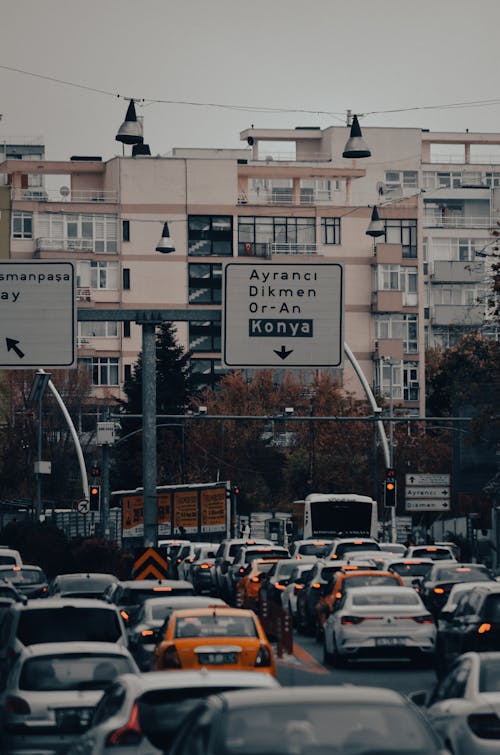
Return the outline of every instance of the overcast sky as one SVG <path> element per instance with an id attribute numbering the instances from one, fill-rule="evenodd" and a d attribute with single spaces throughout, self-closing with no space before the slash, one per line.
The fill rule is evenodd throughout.
<path id="1" fill-rule="evenodd" d="M 500 93 L 498 85 L 500 14 L 500 0 L 231 0 L 0 0 L 0 141 L 13 137 L 43 137 L 48 159 L 68 159 L 72 154 L 102 155 L 105 160 L 122 151 L 114 137 L 125 115 L 128 97 L 147 100 L 136 112 L 144 117 L 144 137 L 154 154 L 168 154 L 173 147 L 240 147 L 239 132 L 250 126 L 277 128 L 344 125 L 347 108 L 364 115 L 361 126 L 400 126 L 459 131 L 500 131 Z M 496 99 L 494 104 L 445 109 L 448 104 Z M 424 108 L 432 105 L 437 108 L 388 113 L 392 109 Z M 150 102 L 159 100 L 201 103 L 196 105 Z M 19 69 L 35 76 L 7 69 Z M 264 112 L 269 107 L 279 112 Z"/>

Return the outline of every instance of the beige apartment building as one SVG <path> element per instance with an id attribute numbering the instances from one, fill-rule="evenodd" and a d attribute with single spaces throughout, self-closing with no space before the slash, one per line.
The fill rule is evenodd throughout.
<path id="1" fill-rule="evenodd" d="M 355 160 L 341 157 L 350 129 L 336 128 L 252 129 L 241 132 L 242 149 L 174 149 L 170 156 L 120 156 L 104 161 L 98 157 L 76 155 L 65 161 L 46 161 L 42 153 L 13 155 L 6 149 L 0 167 L 0 200 L 2 208 L 0 231 L 0 258 L 74 260 L 77 269 L 77 309 L 98 310 L 204 310 L 204 320 L 176 323 L 179 342 L 192 353 L 191 370 L 199 386 L 212 385 L 225 370 L 221 360 L 221 328 L 219 319 L 207 319 L 206 312 L 221 310 L 223 266 L 227 262 L 342 262 L 344 267 L 344 337 L 373 390 L 392 398 L 405 414 L 425 415 L 424 362 L 426 344 L 450 345 L 465 330 L 480 326 L 493 338 L 498 334 L 487 322 L 484 300 L 489 233 L 499 214 L 500 158 L 498 172 L 494 167 L 495 152 L 500 152 L 500 135 L 431 133 L 417 129 L 365 128 L 362 132 L 372 156 Z M 120 390 L 141 349 L 141 325 L 134 322 L 87 320 L 78 322 L 78 356 L 91 370 L 96 401 L 107 404 Z M 361 396 L 364 391 L 348 359 L 332 370 L 345 389 Z M 155 250 L 166 220 L 176 251 L 164 255 Z M 366 234 L 374 205 L 378 206 L 382 231 L 376 239 Z"/>

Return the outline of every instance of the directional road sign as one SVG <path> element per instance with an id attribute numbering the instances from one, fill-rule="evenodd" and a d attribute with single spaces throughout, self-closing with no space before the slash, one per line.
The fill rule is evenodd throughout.
<path id="1" fill-rule="evenodd" d="M 407 512 L 416 511 L 434 510 L 435 511 L 446 511 L 450 510 L 450 504 L 449 500 L 439 499 L 411 500 L 406 499 L 405 508 Z"/>
<path id="2" fill-rule="evenodd" d="M 76 366 L 76 350 L 75 346 L 76 316 L 75 276 L 73 262 L 45 261 L 10 261 L 0 261 L 0 368 L 16 369 L 35 368 L 67 368 Z"/>
<path id="3" fill-rule="evenodd" d="M 229 367 L 283 368 L 288 367 L 333 367 L 341 365 L 343 356 L 343 266 L 339 263 L 324 263 L 312 262 L 279 264 L 270 262 L 245 263 L 227 263 L 224 268 L 223 362 Z"/>
<path id="4" fill-rule="evenodd" d="M 450 499 L 450 489 L 442 486 L 440 487 L 408 487 L 407 485 L 405 492 L 407 500 L 409 498 L 423 498 Z"/>
<path id="5" fill-rule="evenodd" d="M 419 473 L 407 473 L 405 477 L 406 485 L 425 486 L 450 486 L 450 474 L 435 474 L 431 473 L 427 474 Z"/>
<path id="6" fill-rule="evenodd" d="M 450 474 L 418 474 L 408 473 L 405 477 L 405 508 L 407 512 L 431 510 L 438 511 L 445 511 L 450 510 Z"/>

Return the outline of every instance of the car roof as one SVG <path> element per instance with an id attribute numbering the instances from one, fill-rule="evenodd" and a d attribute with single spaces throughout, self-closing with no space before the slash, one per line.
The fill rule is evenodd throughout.
<path id="1" fill-rule="evenodd" d="M 375 591 L 387 594 L 411 594 L 419 597 L 413 587 L 400 585 L 375 585 L 371 586 L 367 585 L 355 586 L 346 591 L 348 596 L 354 594 L 358 595 L 363 594 L 373 595 Z"/>
<path id="2" fill-rule="evenodd" d="M 193 589 L 192 583 L 186 580 L 166 579 L 150 580 L 147 579 L 143 580 L 130 580 L 122 581 L 118 584 L 122 587 L 133 590 L 135 589 L 140 590 L 144 590 L 150 588 L 152 592 L 156 588 L 170 588 L 173 592 L 177 589 L 186 589 L 190 588 Z"/>
<path id="3" fill-rule="evenodd" d="M 358 569 L 360 570 L 339 571 L 338 575 L 345 579 L 350 577 L 363 576 L 372 576 L 376 578 L 383 576 L 387 576 L 395 579 L 399 576 L 391 572 L 385 570 L 365 569 Z"/>
<path id="4" fill-rule="evenodd" d="M 351 703 L 355 704 L 372 703 L 407 706 L 407 702 L 399 692 L 387 688 L 349 685 L 330 685 L 283 687 L 267 691 L 260 689 L 257 695 L 249 690 L 242 690 L 220 693 L 220 697 L 228 708 L 236 708 L 278 704 L 289 702 L 295 702 L 301 704 L 308 702 L 319 703 Z"/>
<path id="5" fill-rule="evenodd" d="M 88 653 L 122 655 L 128 657 L 130 654 L 127 648 L 112 642 L 91 642 L 71 641 L 66 642 L 42 643 L 28 646 L 22 650 L 24 656 L 29 657 L 48 655 L 62 655 L 79 653 L 86 654 Z"/>
<path id="6" fill-rule="evenodd" d="M 425 558 L 411 557 L 401 557 L 386 561 L 387 568 L 395 564 L 425 564 L 433 566 L 437 563 L 434 560 Z"/>
<path id="7" fill-rule="evenodd" d="M 224 606 L 228 604 L 221 598 L 207 595 L 203 596 L 202 595 L 180 596 L 174 593 L 168 596 L 148 598 L 143 603 L 144 606 L 168 606 L 170 605 L 179 606 L 179 610 L 185 603 L 187 607 L 205 606 L 210 605 Z"/>
<path id="8" fill-rule="evenodd" d="M 49 597 L 42 600 L 38 599 L 28 600 L 26 604 L 16 604 L 20 610 L 45 610 L 49 608 L 60 609 L 67 606 L 71 606 L 77 608 L 97 608 L 116 611 L 116 606 L 96 598 L 91 598 Z"/>
<path id="9" fill-rule="evenodd" d="M 204 686 L 211 687 L 218 685 L 224 686 L 234 684 L 236 688 L 245 687 L 254 688 L 252 687 L 273 688 L 280 687 L 279 682 L 269 674 L 264 674 L 258 671 L 216 670 L 204 668 L 197 670 L 144 672 L 137 674 L 128 673 L 118 676 L 115 681 L 133 689 L 137 693 L 144 691 L 159 689 L 179 689 Z"/>
<path id="10" fill-rule="evenodd" d="M 172 616 L 179 618 L 195 616 L 214 616 L 212 615 L 221 616 L 251 616 L 257 618 L 252 610 L 232 607 L 228 606 L 215 606 L 212 608 L 207 607 L 205 608 L 181 609 L 173 611 Z"/>
<path id="11" fill-rule="evenodd" d="M 43 572 L 42 568 L 36 565 L 28 564 L 18 564 L 20 565 L 12 564 L 4 564 L 0 566 L 0 572 L 10 572 L 15 571 L 17 572 L 23 570 L 33 570 Z"/>

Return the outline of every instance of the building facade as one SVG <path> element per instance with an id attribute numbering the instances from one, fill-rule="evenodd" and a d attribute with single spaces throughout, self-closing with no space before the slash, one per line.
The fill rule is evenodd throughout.
<path id="1" fill-rule="evenodd" d="M 16 259 L 72 259 L 77 267 L 78 309 L 161 309 L 221 311 L 223 267 L 226 261 L 343 262 L 345 274 L 344 337 L 372 388 L 395 402 L 405 414 L 425 415 L 425 346 L 453 344 L 465 330 L 479 327 L 493 337 L 497 336 L 485 313 L 488 244 L 498 215 L 500 171 L 495 169 L 495 153 L 500 151 L 500 135 L 431 133 L 417 129 L 364 128 L 363 132 L 372 157 L 354 160 L 341 157 L 349 132 L 347 128 L 333 128 L 251 129 L 241 132 L 242 149 L 174 149 L 169 157 L 123 156 L 104 161 L 98 157 L 76 156 L 62 163 L 45 160 L 42 152 L 16 157 L 6 150 L 1 168 L 0 202 L 9 206 L 9 229 L 0 224 L 0 256 Z M 141 351 L 141 324 L 130 322 L 94 320 L 78 323 L 78 355 L 91 371 L 96 400 L 106 403 L 123 395 L 122 387 Z M 212 385 L 225 370 L 221 360 L 221 324 L 204 316 L 204 320 L 176 323 L 179 342 L 192 353 L 191 370 L 197 386 Z M 345 389 L 362 397 L 363 390 L 348 360 L 332 371 Z M 165 256 L 154 250 L 166 220 L 176 251 Z M 376 239 L 366 234 L 374 204 L 378 206 L 384 233 Z"/>

